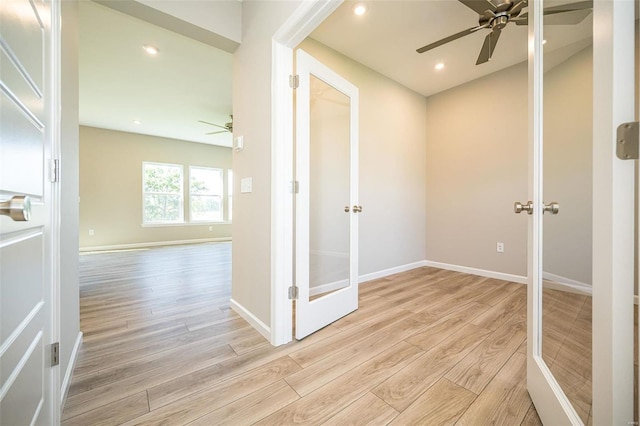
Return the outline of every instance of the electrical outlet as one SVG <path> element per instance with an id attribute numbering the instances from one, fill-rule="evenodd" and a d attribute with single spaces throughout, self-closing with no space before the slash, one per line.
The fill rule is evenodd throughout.
<path id="1" fill-rule="evenodd" d="M 496 249 L 498 253 L 504 253 L 504 243 L 500 242 L 498 242 L 496 246 Z"/>
<path id="2" fill-rule="evenodd" d="M 94 236 L 95 232 L 94 233 L 94 229 L 89 229 L 88 233 L 90 237 L 91 236 Z"/>
<path id="3" fill-rule="evenodd" d="M 209 231 L 212 231 L 213 230 L 213 226 L 209 226 Z"/>

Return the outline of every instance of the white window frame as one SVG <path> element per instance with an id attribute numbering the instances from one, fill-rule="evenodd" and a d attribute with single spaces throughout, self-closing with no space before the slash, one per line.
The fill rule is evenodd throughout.
<path id="1" fill-rule="evenodd" d="M 189 205 L 189 222 L 194 223 L 202 224 L 205 223 L 220 223 L 224 222 L 225 210 L 224 178 L 224 169 L 214 167 L 200 166 L 193 166 L 189 165 L 189 176 L 188 187 L 189 197 L 188 201 Z M 218 172 L 220 175 L 220 193 L 204 193 L 192 194 L 191 189 L 192 169 L 198 169 Z M 203 220 L 198 220 L 193 218 L 192 199 L 195 196 L 220 196 L 220 215 L 218 220 L 207 219 Z"/>
<path id="2" fill-rule="evenodd" d="M 142 177 L 141 181 L 142 187 L 142 219 L 143 225 L 169 225 L 184 224 L 184 165 L 179 164 L 143 161 L 142 166 Z M 180 193 L 164 193 L 148 192 L 145 190 L 146 168 L 148 166 L 175 167 L 180 170 Z M 180 199 L 179 216 L 178 220 L 174 221 L 148 221 L 145 214 L 146 210 L 146 194 L 167 195 L 179 195 Z"/>

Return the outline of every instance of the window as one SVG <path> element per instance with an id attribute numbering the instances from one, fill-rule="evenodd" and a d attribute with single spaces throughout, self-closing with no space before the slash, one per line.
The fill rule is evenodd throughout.
<path id="1" fill-rule="evenodd" d="M 219 169 L 199 167 L 194 167 L 189 167 L 190 177 L 189 193 L 190 217 L 190 221 L 223 221 L 223 171 Z"/>
<path id="2" fill-rule="evenodd" d="M 232 202 L 233 192 L 233 172 L 230 168 L 228 171 L 227 169 L 227 197 L 228 201 L 227 205 L 228 213 L 228 217 L 227 219 L 230 223 L 232 220 L 232 210 L 233 206 Z"/>
<path id="3" fill-rule="evenodd" d="M 183 167 L 180 165 L 175 165 L 163 163 L 155 163 L 143 162 L 143 223 L 179 223 L 183 221 Z"/>

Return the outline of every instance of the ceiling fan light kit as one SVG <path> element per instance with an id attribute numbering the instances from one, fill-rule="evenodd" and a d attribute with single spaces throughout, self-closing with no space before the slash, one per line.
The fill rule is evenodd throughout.
<path id="1" fill-rule="evenodd" d="M 520 14 L 527 5 L 527 0 L 457 0 L 479 14 L 478 25 L 459 32 L 417 49 L 417 53 L 423 53 L 450 42 L 484 29 L 489 29 L 490 33 L 486 35 L 477 60 L 476 65 L 488 62 L 492 57 L 502 31 L 511 21 L 517 25 L 527 25 L 528 21 L 527 13 Z M 593 0 L 587 0 L 548 8 L 544 9 L 544 15 L 549 17 L 545 20 L 545 24 L 554 25 L 572 25 L 580 23 L 592 12 Z"/>

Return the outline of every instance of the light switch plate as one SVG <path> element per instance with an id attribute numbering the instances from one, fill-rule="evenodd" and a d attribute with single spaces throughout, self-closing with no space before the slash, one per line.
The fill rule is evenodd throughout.
<path id="1" fill-rule="evenodd" d="M 246 178 L 242 178 L 240 182 L 240 192 L 243 193 L 251 193 L 252 191 L 252 180 L 251 176 Z"/>
<path id="2" fill-rule="evenodd" d="M 243 136 L 237 136 L 236 138 L 235 136 L 233 143 L 233 147 L 235 151 L 239 151 L 243 150 L 244 147 Z"/>

